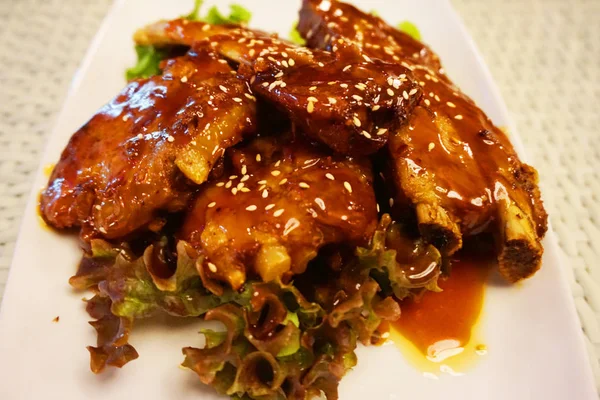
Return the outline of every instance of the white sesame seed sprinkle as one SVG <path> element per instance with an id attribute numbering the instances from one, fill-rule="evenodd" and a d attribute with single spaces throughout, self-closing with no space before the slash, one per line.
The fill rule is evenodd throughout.
<path id="1" fill-rule="evenodd" d="M 216 265 L 211 262 L 208 262 L 208 267 L 211 272 L 215 273 L 217 272 L 217 268 Z"/>
<path id="2" fill-rule="evenodd" d="M 277 210 L 276 210 L 273 214 L 274 217 L 278 217 L 282 215 L 283 214 L 285 210 L 283 209 L 279 209 Z"/>
<path id="3" fill-rule="evenodd" d="M 349 218 L 345 215 L 342 215 L 341 218 L 343 221 L 347 221 L 348 219 Z"/>
<path id="4" fill-rule="evenodd" d="M 173 136 L 169 135 L 167 139 L 169 143 L 170 141 L 171 143 L 175 141 L 173 140 L 175 140 Z"/>
<path id="5" fill-rule="evenodd" d="M 320 198 L 315 198 L 315 203 L 323 210 L 327 209 L 326 208 L 324 201 Z"/>
<path id="6" fill-rule="evenodd" d="M 332 181 L 335 180 L 334 174 L 333 176 L 331 173 L 326 173 L 326 175 L 325 175 L 327 179 L 332 180 Z"/>
<path id="7" fill-rule="evenodd" d="M 242 99 L 237 97 L 236 97 L 232 99 L 234 100 L 232 101 L 238 102 L 236 103 L 241 103 L 242 101 Z"/>
<path id="8" fill-rule="evenodd" d="M 393 90 L 389 88 L 387 90 L 387 94 L 390 96 L 394 96 L 395 94 Z"/>
<path id="9" fill-rule="evenodd" d="M 275 204 L 270 204 L 266 206 L 265 205 L 265 210 L 267 211 L 275 207 Z"/>
<path id="10" fill-rule="evenodd" d="M 271 175 L 277 177 L 279 175 L 280 175 L 281 172 L 277 170 L 273 170 L 275 171 L 271 171 Z"/>
<path id="11" fill-rule="evenodd" d="M 352 193 L 352 187 L 350 183 L 346 181 L 345 180 L 344 185 L 345 189 L 350 193 Z"/>
<path id="12" fill-rule="evenodd" d="M 259 154 L 257 154 L 255 159 L 256 159 L 257 162 L 260 162 L 261 160 L 261 155 Z"/>
<path id="13" fill-rule="evenodd" d="M 208 204 L 208 208 L 213 208 L 216 204 L 216 202 L 212 201 L 214 202 L 212 202 Z"/>
<path id="14" fill-rule="evenodd" d="M 225 93 L 229 92 L 228 91 L 227 88 L 222 85 L 219 85 L 220 90 L 221 90 Z"/>
<path id="15" fill-rule="evenodd" d="M 247 209 L 245 210 L 250 211 L 255 211 L 257 210 L 257 206 L 255 205 L 251 205 L 245 208 Z"/>
<path id="16" fill-rule="evenodd" d="M 180 80 L 182 83 L 186 83 L 188 79 L 187 76 L 183 76 Z"/>
<path id="17" fill-rule="evenodd" d="M 435 147 L 435 143 L 431 142 L 430 142 L 428 146 L 428 151 L 432 151 Z"/>
<path id="18" fill-rule="evenodd" d="M 410 97 L 411 96 L 415 95 L 418 91 L 418 89 L 414 88 L 409 92 Z"/>
<path id="19" fill-rule="evenodd" d="M 454 118 L 457 120 L 462 120 L 463 118 L 463 116 L 459 114 L 460 115 L 456 115 Z"/>
<path id="20" fill-rule="evenodd" d="M 268 196 L 268 190 L 266 189 L 265 188 L 262 192 L 262 198 L 267 198 Z"/>
<path id="21" fill-rule="evenodd" d="M 456 108 L 456 105 L 453 103 L 449 101 L 450 102 L 445 103 L 451 108 Z"/>
<path id="22" fill-rule="evenodd" d="M 217 187 L 221 187 L 225 185 L 225 183 L 224 182 L 220 182 L 216 184 Z"/>
<path id="23" fill-rule="evenodd" d="M 306 189 L 310 187 L 310 185 L 308 185 L 308 184 L 304 182 L 300 182 L 299 185 L 299 187 Z"/>
<path id="24" fill-rule="evenodd" d="M 266 180 L 263 180 L 256 182 L 260 185 L 264 185 L 268 182 Z"/>
<path id="25" fill-rule="evenodd" d="M 360 127 L 362 125 L 360 119 L 358 117 L 354 116 L 353 118 L 353 122 L 355 126 Z"/>
<path id="26" fill-rule="evenodd" d="M 372 137 L 369 132 L 368 132 L 364 130 L 361 132 L 361 136 L 362 135 L 368 139 L 371 139 Z"/>
<path id="27" fill-rule="evenodd" d="M 288 179 L 287 178 L 283 178 L 279 183 L 279 185 L 285 185 L 283 184 L 287 183 Z"/>

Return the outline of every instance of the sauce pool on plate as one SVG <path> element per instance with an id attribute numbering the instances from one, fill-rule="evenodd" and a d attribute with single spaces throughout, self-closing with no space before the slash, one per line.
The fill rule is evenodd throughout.
<path id="1" fill-rule="evenodd" d="M 391 338 L 411 363 L 430 377 L 445 373 L 458 376 L 475 363 L 477 357 L 486 353 L 487 349 L 478 336 L 478 323 L 483 303 L 486 283 L 493 262 L 488 259 L 460 254 L 453 258 L 452 267 L 449 277 L 440 279 L 438 283 L 442 292 L 428 292 L 418 299 L 408 299 L 401 302 L 401 318 L 392 325 Z"/>

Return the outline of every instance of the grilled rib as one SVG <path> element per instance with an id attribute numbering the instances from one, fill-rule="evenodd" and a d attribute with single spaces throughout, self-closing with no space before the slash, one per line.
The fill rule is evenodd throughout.
<path id="1" fill-rule="evenodd" d="M 397 193 L 395 210 L 406 210 L 408 205 L 414 208 L 422 235 L 448 255 L 461 248 L 463 236 L 492 231 L 497 238 L 500 270 L 508 280 L 515 281 L 531 276 L 540 266 L 543 249 L 541 243 L 546 230 L 547 216 L 540 198 L 535 170 L 520 161 L 507 136 L 491 122 L 485 114 L 445 76 L 438 57 L 426 46 L 389 26 L 378 17 L 364 13 L 350 5 L 336 1 L 304 0 L 299 27 L 310 46 L 336 52 L 336 43 L 341 39 L 351 44 L 345 48 L 389 63 L 396 62 L 409 68 L 424 92 L 407 123 L 391 137 L 388 149 Z"/>

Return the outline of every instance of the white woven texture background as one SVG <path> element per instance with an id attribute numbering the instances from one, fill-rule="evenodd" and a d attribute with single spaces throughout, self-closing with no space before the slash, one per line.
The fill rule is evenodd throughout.
<path id="1" fill-rule="evenodd" d="M 564 256 L 564 264 L 569 273 L 571 286 L 586 337 L 591 361 L 600 387 L 600 213 L 600 115 L 597 108 L 600 103 L 600 0 L 452 0 L 484 56 L 517 124 L 532 164 L 539 169 L 544 198 Z M 46 140 L 65 97 L 72 77 L 110 5 L 112 0 L 0 0 L 0 302 L 2 295 L 23 210 L 31 188 L 31 182 Z"/>

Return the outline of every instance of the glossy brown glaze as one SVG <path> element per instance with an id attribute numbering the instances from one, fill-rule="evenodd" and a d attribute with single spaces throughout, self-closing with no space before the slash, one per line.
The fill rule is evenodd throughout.
<path id="1" fill-rule="evenodd" d="M 324 143 L 341 154 L 359 155 L 372 154 L 386 144 L 390 131 L 395 130 L 405 121 L 421 95 L 421 91 L 408 69 L 398 63 L 386 63 L 371 59 L 367 55 L 348 50 L 333 53 L 299 47 L 264 33 L 237 27 L 213 27 L 204 23 L 177 20 L 168 22 L 160 21 L 137 32 L 135 38 L 139 44 L 170 45 L 206 45 L 228 58 L 241 64 L 240 73 L 245 74 L 250 82 L 253 91 L 285 112 L 289 118 L 311 137 Z M 340 49 L 349 45 L 343 41 L 337 45 Z"/>
<path id="2" fill-rule="evenodd" d="M 250 274 L 259 274 L 264 281 L 279 279 L 287 280 L 294 274 L 302 273 L 321 247 L 333 243 L 343 243 L 351 245 L 366 244 L 378 223 L 370 166 L 366 163 L 318 149 L 300 140 L 292 141 L 285 137 L 278 139 L 257 139 L 247 146 L 229 151 L 231 167 L 227 169 L 223 179 L 206 184 L 194 202 L 185 222 L 180 236 L 189 242 L 205 256 L 204 273 L 215 279 L 227 282 L 237 289 Z"/>
<path id="3" fill-rule="evenodd" d="M 227 147 L 241 140 L 244 134 L 253 130 L 255 100 L 242 80 L 238 79 L 226 62 L 213 53 L 201 51 L 167 62 L 162 76 L 132 82 L 113 100 L 105 106 L 72 136 L 49 180 L 48 187 L 42 192 L 40 206 L 43 217 L 52 226 L 57 228 L 84 227 L 84 236 L 99 235 L 109 238 L 122 237 L 142 227 L 158 229 L 162 226 L 159 211 L 175 212 L 184 208 L 196 184 L 204 182 L 213 165 Z"/>
<path id="4" fill-rule="evenodd" d="M 485 114 L 444 75 L 437 56 L 426 46 L 408 36 L 388 26 L 380 19 L 341 2 L 325 0 L 305 0 L 300 22 L 300 29 L 311 45 L 337 52 L 336 45 L 340 38 L 352 44 L 344 48 L 387 62 L 399 63 L 409 69 L 423 92 L 407 123 L 390 137 L 389 150 L 393 179 L 398 190 L 394 209 L 404 212 L 411 206 L 415 207 L 422 234 L 450 255 L 461 247 L 462 235 L 472 235 L 488 230 L 496 231 L 501 248 L 511 242 L 514 248 L 506 253 L 510 259 L 519 258 L 519 246 L 529 246 L 528 254 L 521 259 L 531 265 L 508 279 L 515 280 L 532 274 L 539 266 L 541 251 L 540 238 L 545 234 L 547 217 L 540 198 L 535 170 L 520 161 L 507 136 L 489 120 Z M 512 218 L 523 222 L 506 221 Z"/>

